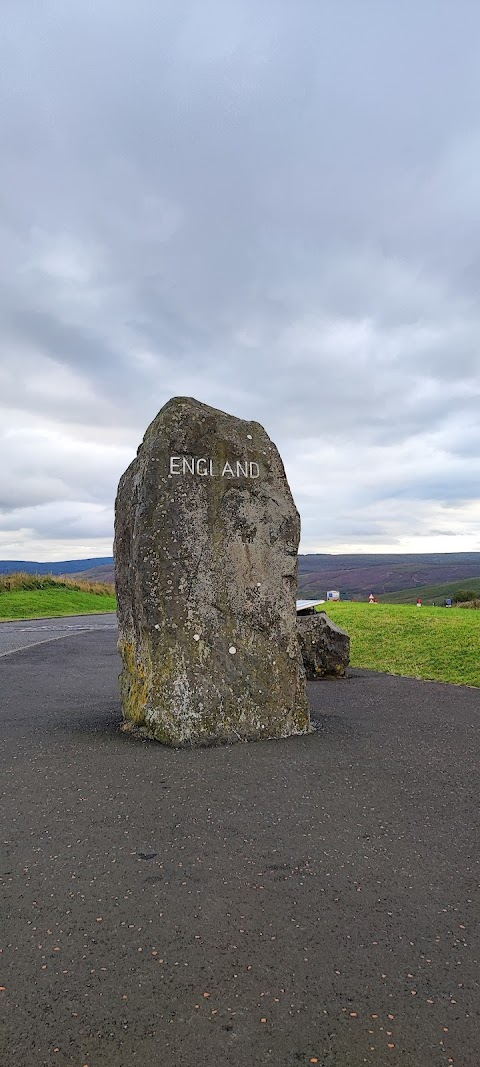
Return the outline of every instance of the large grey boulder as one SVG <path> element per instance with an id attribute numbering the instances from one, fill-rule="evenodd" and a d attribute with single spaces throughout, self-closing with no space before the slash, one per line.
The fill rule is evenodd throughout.
<path id="1" fill-rule="evenodd" d="M 321 612 L 297 617 L 297 629 L 299 642 L 306 674 L 309 680 L 318 678 L 327 675 L 343 676 L 349 663 L 350 653 L 350 636 L 340 628 L 327 616 L 325 612 Z"/>
<path id="2" fill-rule="evenodd" d="M 160 741 L 174 746 L 264 738 L 283 737 L 310 731 L 304 672 L 296 631 L 296 576 L 300 523 L 278 451 L 260 424 L 241 420 L 188 398 L 174 398 L 165 405 L 147 430 L 137 456 L 120 480 L 116 504 L 115 559 L 119 625 L 119 649 L 122 657 L 121 694 L 125 719 Z"/>

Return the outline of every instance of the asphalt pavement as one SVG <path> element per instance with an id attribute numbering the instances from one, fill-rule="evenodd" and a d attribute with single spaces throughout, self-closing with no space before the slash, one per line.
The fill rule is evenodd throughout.
<path id="1" fill-rule="evenodd" d="M 0 622 L 0 657 L 30 646 L 73 635 L 77 632 L 84 632 L 107 629 L 113 631 L 117 630 L 117 622 L 115 613 L 91 614 L 85 616 L 45 618 L 37 620 L 22 620 L 10 622 Z"/>
<path id="2" fill-rule="evenodd" d="M 12 653 L 9 632 L 1 626 L 0 690 L 2 807 L 0 996 L 3 1009 L 0 1050 L 1 1067 L 175 1067 L 295 1067 L 317 1063 L 318 1067 L 477 1067 L 480 1062 L 478 757 L 480 721 L 480 691 L 353 670 L 349 678 L 309 684 L 315 732 L 306 737 L 213 748 L 174 750 L 122 733 L 117 683 L 119 664 L 113 618 L 87 617 L 88 630 L 68 631 L 69 620 L 42 621 L 33 632 L 41 642 Z M 13 641 L 23 639 L 16 623 Z"/>

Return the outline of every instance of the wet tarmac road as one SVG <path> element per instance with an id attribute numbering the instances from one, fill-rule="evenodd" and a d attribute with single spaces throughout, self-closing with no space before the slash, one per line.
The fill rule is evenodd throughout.
<path id="1" fill-rule="evenodd" d="M 178 751 L 131 738 L 119 731 L 116 632 L 99 629 L 40 644 L 0 658 L 1 772 L 2 789 L 0 1002 L 3 1009 L 0 1049 L 1 1067 L 132 1067 L 198 1067 L 271 1065 L 287 1067 L 317 1063 L 318 1067 L 477 1067 L 480 1062 L 478 778 L 480 691 L 354 671 L 349 680 L 312 683 L 309 691 L 318 729 L 309 737 L 220 748 Z"/>

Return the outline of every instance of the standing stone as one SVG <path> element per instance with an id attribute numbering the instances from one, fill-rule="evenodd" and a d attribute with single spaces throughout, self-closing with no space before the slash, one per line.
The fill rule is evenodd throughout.
<path id="1" fill-rule="evenodd" d="M 121 694 L 125 719 L 159 741 L 175 746 L 279 737 L 310 732 L 304 672 L 296 631 L 296 576 L 300 524 L 279 453 L 259 423 L 240 420 L 190 398 L 172 398 L 149 426 L 136 457 L 121 479 L 116 502 L 115 559 L 119 625 L 119 649 L 122 657 Z"/>

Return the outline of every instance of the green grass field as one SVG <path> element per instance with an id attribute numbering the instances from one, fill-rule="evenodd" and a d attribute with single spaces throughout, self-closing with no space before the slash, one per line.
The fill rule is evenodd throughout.
<path id="1" fill-rule="evenodd" d="M 6 621 L 11 620 L 55 617 L 112 612 L 116 610 L 116 598 L 112 595 L 101 595 L 71 588 L 67 588 L 59 585 L 41 589 L 0 591 L 0 620 Z"/>
<path id="2" fill-rule="evenodd" d="M 351 635 L 351 665 L 382 672 L 480 687 L 480 611 L 397 605 L 339 602 L 326 605 L 328 616 Z"/>

